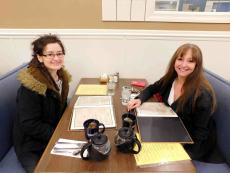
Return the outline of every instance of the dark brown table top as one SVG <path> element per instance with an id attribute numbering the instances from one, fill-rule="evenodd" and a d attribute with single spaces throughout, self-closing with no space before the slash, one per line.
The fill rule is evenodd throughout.
<path id="1" fill-rule="evenodd" d="M 140 168 L 136 166 L 135 157 L 131 154 L 127 154 L 121 153 L 117 151 L 114 142 L 114 138 L 117 129 L 121 127 L 121 114 L 127 111 L 126 106 L 121 105 L 121 87 L 125 85 L 129 85 L 131 80 L 135 79 L 120 79 L 116 86 L 115 94 L 113 97 L 114 111 L 116 119 L 117 127 L 118 128 L 105 129 L 105 134 L 108 136 L 111 143 L 112 149 L 110 155 L 108 159 L 100 162 L 90 161 L 85 161 L 81 159 L 49 154 L 58 139 L 61 138 L 77 140 L 85 140 L 84 133 L 83 131 L 70 131 L 69 128 L 70 123 L 74 104 L 76 101 L 78 96 L 74 95 L 71 100 L 58 125 L 50 141 L 39 162 L 35 170 L 35 172 L 39 173 L 44 172 L 87 172 L 91 173 L 102 172 L 106 172 L 110 173 L 112 172 L 117 173 L 134 172 L 138 173 L 147 172 L 156 172 L 191 173 L 195 173 L 196 171 L 191 161 L 176 162 L 170 164 L 152 167 L 146 168 Z M 79 84 L 97 84 L 99 83 L 98 79 L 88 78 L 82 78 Z"/>

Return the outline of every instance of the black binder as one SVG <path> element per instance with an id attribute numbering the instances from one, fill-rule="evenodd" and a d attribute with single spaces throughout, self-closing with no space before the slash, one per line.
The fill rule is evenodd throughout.
<path id="1" fill-rule="evenodd" d="M 142 142 L 170 142 L 189 143 L 193 143 L 193 142 L 188 132 L 180 118 L 178 116 L 172 109 L 161 102 L 146 102 L 136 109 L 137 111 L 137 122 Z"/>
<path id="2" fill-rule="evenodd" d="M 193 143 L 193 142 L 188 132 L 183 123 L 179 117 L 138 117 L 137 115 L 137 121 L 138 127 L 141 137 L 141 141 L 144 142 L 170 142 L 189 143 Z"/>

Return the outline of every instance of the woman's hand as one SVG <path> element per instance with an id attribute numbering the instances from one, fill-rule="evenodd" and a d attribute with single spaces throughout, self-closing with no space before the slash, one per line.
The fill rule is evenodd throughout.
<path id="1" fill-rule="evenodd" d="M 134 100 L 130 100 L 127 105 L 128 111 L 129 111 L 135 108 L 140 106 L 141 104 L 141 100 L 139 99 L 132 99 Z"/>

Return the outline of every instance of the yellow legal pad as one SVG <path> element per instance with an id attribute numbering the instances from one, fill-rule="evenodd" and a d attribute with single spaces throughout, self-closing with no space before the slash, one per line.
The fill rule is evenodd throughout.
<path id="1" fill-rule="evenodd" d="M 79 85 L 77 90 L 75 94 L 78 95 L 107 95 L 107 85 L 90 84 L 89 84 L 83 84 Z"/>
<path id="2" fill-rule="evenodd" d="M 137 166 L 144 167 L 150 166 L 153 165 L 158 165 L 172 162 L 174 161 L 191 160 L 189 156 L 184 149 L 180 143 L 159 143 L 161 142 L 153 143 L 143 143 L 142 141 L 141 145 L 142 145 L 141 151 L 137 154 L 134 155 L 136 162 Z M 137 135 L 139 139 L 139 134 L 137 134 Z"/>

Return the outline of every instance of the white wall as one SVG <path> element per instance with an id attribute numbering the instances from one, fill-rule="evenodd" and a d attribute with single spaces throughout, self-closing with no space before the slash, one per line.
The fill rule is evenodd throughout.
<path id="1" fill-rule="evenodd" d="M 15 29 L 7 30 L 3 28 L 0 32 L 0 56 L 1 60 L 0 67 L 0 75 L 19 65 L 30 60 L 31 58 L 31 50 L 30 43 L 41 34 L 48 33 L 54 33 L 58 34 L 65 45 L 67 54 L 66 56 L 65 63 L 67 68 L 73 76 L 73 81 L 71 84 L 70 95 L 74 94 L 74 89 L 81 77 L 97 77 L 104 72 L 109 73 L 119 72 L 121 77 L 146 78 L 150 83 L 160 78 L 164 73 L 168 64 L 169 60 L 176 49 L 180 45 L 188 42 L 197 44 L 202 49 L 204 57 L 204 67 L 218 74 L 224 78 L 230 81 L 230 61 L 228 56 L 230 48 L 230 32 L 180 31 L 138 30 L 62 30 L 48 29 L 50 30 L 41 29 L 33 30 L 29 29 L 25 30 Z"/>

